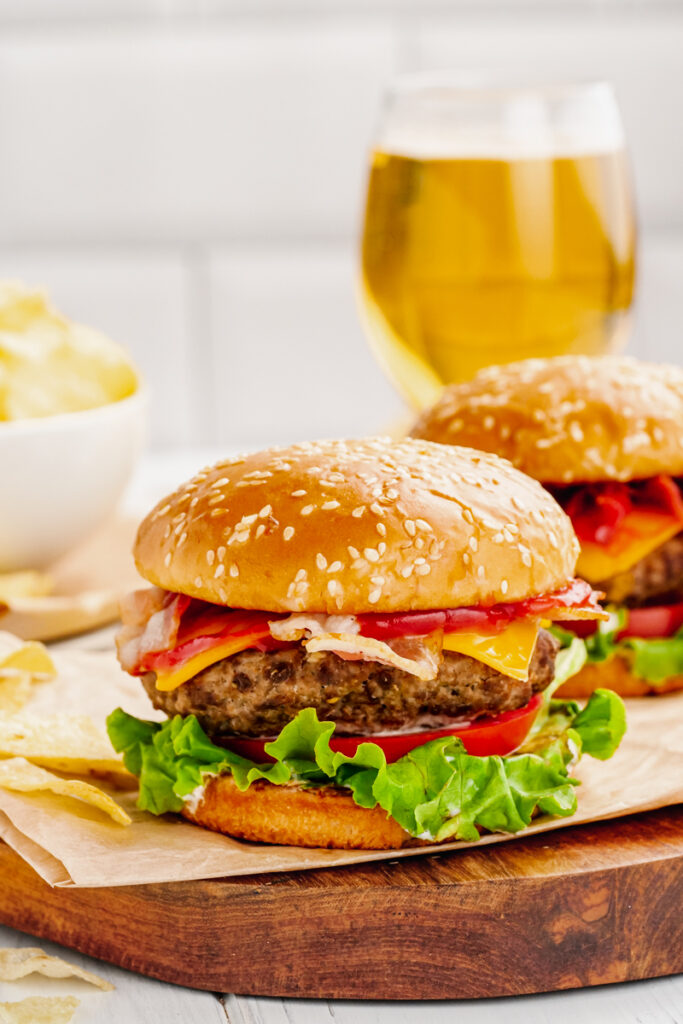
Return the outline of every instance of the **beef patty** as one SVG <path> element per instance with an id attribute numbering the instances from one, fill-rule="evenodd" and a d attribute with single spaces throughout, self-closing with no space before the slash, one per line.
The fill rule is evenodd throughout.
<path id="1" fill-rule="evenodd" d="M 517 681 L 468 656 L 446 651 L 436 679 L 424 681 L 406 672 L 372 662 L 347 661 L 330 652 L 307 654 L 302 646 L 268 652 L 246 650 L 209 666 L 188 682 L 168 693 L 156 690 L 154 673 L 145 674 L 142 681 L 154 705 L 168 714 L 195 715 L 206 732 L 215 740 L 231 735 L 268 736 L 276 734 L 303 708 L 314 707 L 320 719 L 336 722 L 339 732 L 368 734 L 431 725 L 438 727 L 453 718 L 496 714 L 524 706 L 536 692 L 544 690 L 553 678 L 557 642 L 546 630 L 540 630 L 527 681 Z"/>
<path id="2" fill-rule="evenodd" d="M 630 569 L 614 576 L 596 585 L 605 592 L 607 601 L 625 605 L 629 607 L 637 607 L 646 604 L 680 601 L 683 597 L 683 531 L 639 561 Z"/>

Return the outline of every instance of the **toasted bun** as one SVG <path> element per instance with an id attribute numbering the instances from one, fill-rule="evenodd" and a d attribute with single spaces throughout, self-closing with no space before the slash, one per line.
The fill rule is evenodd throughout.
<path id="1" fill-rule="evenodd" d="M 683 675 L 674 676 L 662 683 L 656 685 L 633 674 L 628 660 L 620 655 L 616 655 L 605 662 L 587 665 L 556 692 L 556 696 L 564 698 L 587 698 L 598 688 L 609 688 L 624 697 L 631 697 L 662 694 L 683 689 Z"/>
<path id="2" fill-rule="evenodd" d="M 181 813 L 189 820 L 206 828 L 241 839 L 292 846 L 346 849 L 396 849 L 408 845 L 423 845 L 419 840 L 415 840 L 379 807 L 368 809 L 359 807 L 349 795 L 331 787 L 304 789 L 297 786 L 278 786 L 262 781 L 252 784 L 246 792 L 241 792 L 229 774 L 211 779 L 197 807 L 192 812 L 186 807 Z"/>
<path id="3" fill-rule="evenodd" d="M 134 552 L 140 574 L 157 586 L 218 604 L 265 611 L 343 613 L 404 611 L 519 600 L 560 588 L 572 577 L 579 549 L 569 520 L 551 496 L 536 483 L 493 455 L 412 440 L 375 439 L 360 441 L 326 441 L 263 451 L 217 463 L 161 502 L 140 525 Z"/>
<path id="4" fill-rule="evenodd" d="M 650 477 L 659 473 L 683 475 L 683 368 L 643 363 L 627 357 L 590 358 L 583 356 L 566 356 L 548 359 L 534 359 L 483 369 L 472 380 L 447 387 L 433 408 L 424 413 L 413 428 L 413 436 L 448 444 L 467 445 L 504 456 L 520 469 L 544 483 L 564 484 L 606 480 L 626 480 Z"/>

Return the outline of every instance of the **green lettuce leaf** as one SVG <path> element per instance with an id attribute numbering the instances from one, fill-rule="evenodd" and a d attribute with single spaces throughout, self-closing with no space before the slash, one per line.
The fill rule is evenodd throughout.
<path id="1" fill-rule="evenodd" d="M 452 836 L 464 840 L 477 840 L 480 829 L 515 833 L 529 824 L 536 806 L 542 812 L 566 817 L 576 810 L 575 780 L 569 777 L 569 769 L 582 750 L 597 757 L 610 757 L 624 733 L 623 704 L 615 694 L 597 690 L 582 712 L 575 703 L 548 698 L 538 726 L 522 749 L 506 757 L 468 755 L 461 740 L 454 737 L 440 738 L 425 743 L 389 765 L 377 743 L 363 742 L 352 757 L 330 750 L 334 723 L 319 721 L 314 708 L 303 709 L 265 749 L 274 762 L 260 765 L 212 743 L 194 716 L 177 716 L 162 723 L 144 722 L 118 709 L 108 717 L 110 741 L 140 781 L 139 807 L 155 814 L 181 810 L 185 799 L 210 777 L 230 772 L 241 791 L 260 778 L 278 786 L 291 782 L 306 786 L 329 784 L 348 790 L 359 807 L 381 807 L 413 836 L 440 840 Z M 581 656 L 575 647 L 565 660 L 568 672 Z"/>

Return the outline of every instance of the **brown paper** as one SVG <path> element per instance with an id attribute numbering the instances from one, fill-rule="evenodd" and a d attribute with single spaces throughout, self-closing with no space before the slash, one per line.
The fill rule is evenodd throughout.
<path id="1" fill-rule="evenodd" d="M 136 573 L 131 553 L 137 523 L 130 519 L 115 518 L 82 545 L 49 568 L 48 572 L 54 584 L 53 593 L 39 597 L 17 597 L 0 604 L 0 628 L 25 639 L 54 640 L 98 628 L 114 621 L 118 616 L 118 602 L 122 595 L 144 583 Z"/>
<path id="2" fill-rule="evenodd" d="M 23 794 L 0 790 L 0 836 L 31 864 L 49 884 L 59 886 L 108 886 L 185 880 L 346 865 L 513 841 L 514 835 L 487 835 L 476 844 L 455 842 L 399 851 L 351 851 L 317 850 L 242 843 L 189 824 L 174 816 L 157 818 L 135 809 L 135 793 L 112 792 L 131 816 L 134 824 L 126 828 L 113 824 L 97 810 L 48 793 Z M 628 732 L 617 754 L 605 763 L 586 757 L 579 766 L 578 812 L 571 818 L 539 818 L 518 837 L 670 805 L 683 801 L 683 693 L 627 701 Z M 48 715 L 71 705 L 79 714 L 88 713 L 101 724 L 109 710 L 119 704 L 132 713 L 149 717 L 155 716 L 139 683 L 120 672 L 111 653 L 64 652 L 55 656 L 59 674 L 56 682 L 41 684 L 27 710 Z"/>

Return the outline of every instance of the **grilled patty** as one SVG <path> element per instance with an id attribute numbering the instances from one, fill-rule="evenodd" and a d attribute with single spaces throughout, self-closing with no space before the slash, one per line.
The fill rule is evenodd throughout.
<path id="1" fill-rule="evenodd" d="M 648 604 L 680 601 L 683 597 L 683 531 L 638 562 L 629 570 L 596 585 L 605 592 L 607 601 L 634 607 Z"/>
<path id="2" fill-rule="evenodd" d="M 155 689 L 155 674 L 150 672 L 141 679 L 153 703 L 170 716 L 195 714 L 203 728 L 215 741 L 231 735 L 264 736 L 274 735 L 303 708 L 314 707 L 320 719 L 334 721 L 340 733 L 363 734 L 446 724 L 452 718 L 497 714 L 524 706 L 534 694 L 546 688 L 553 678 L 557 643 L 548 632 L 540 630 L 527 681 L 517 681 L 465 655 L 446 651 L 437 678 L 425 682 L 406 672 L 372 662 L 347 661 L 329 652 L 308 655 L 301 646 L 270 652 L 244 651 L 211 665 L 187 683 L 168 693 Z"/>

